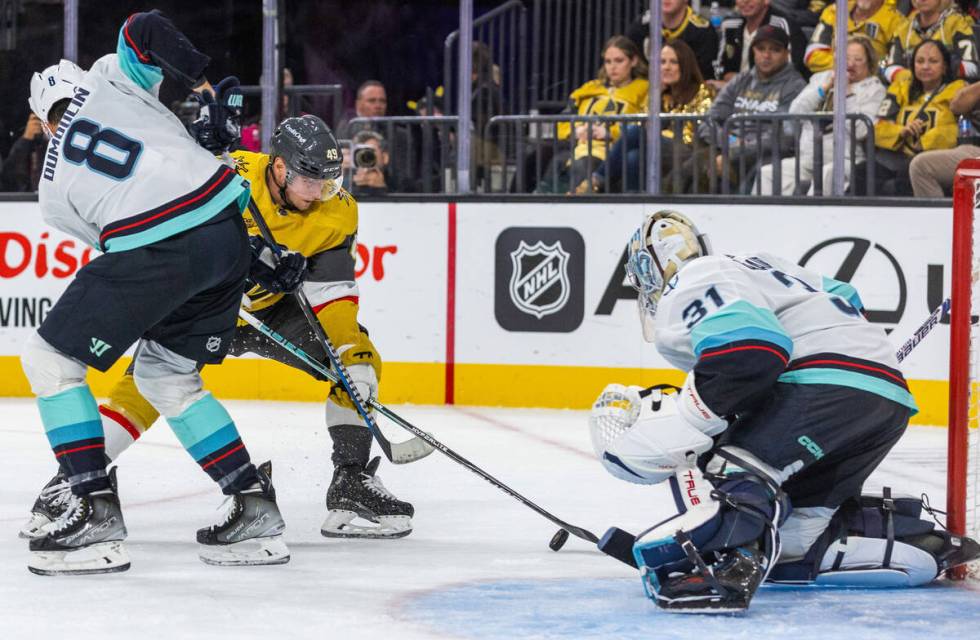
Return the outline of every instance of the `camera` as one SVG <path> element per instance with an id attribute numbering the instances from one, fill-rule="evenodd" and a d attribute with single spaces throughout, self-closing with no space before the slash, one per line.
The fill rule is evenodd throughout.
<path id="1" fill-rule="evenodd" d="M 353 163 L 356 168 L 374 169 L 378 168 L 379 160 L 377 151 L 374 146 L 365 144 L 355 145 L 353 151 Z"/>

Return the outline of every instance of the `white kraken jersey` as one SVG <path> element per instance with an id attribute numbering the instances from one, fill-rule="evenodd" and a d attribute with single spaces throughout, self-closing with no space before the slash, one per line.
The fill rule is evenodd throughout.
<path id="1" fill-rule="evenodd" d="M 767 348 L 787 363 L 779 382 L 806 384 L 835 384 L 863 389 L 916 408 L 898 367 L 895 351 L 883 329 L 866 321 L 861 312 L 863 306 L 853 286 L 825 277 L 770 254 L 760 253 L 755 255 L 702 257 L 685 266 L 668 285 L 657 308 L 655 320 L 657 350 L 675 367 L 690 372 L 702 357 Z"/>
<path id="2" fill-rule="evenodd" d="M 247 184 L 232 170 L 196 143 L 181 123 L 157 98 L 159 84 L 137 83 L 138 69 L 115 53 L 100 58 L 85 75 L 47 148 L 39 189 L 39 201 L 45 221 L 103 251 L 122 251 L 150 244 L 202 224 L 224 210 L 231 202 L 239 203 L 239 212 L 247 201 Z"/>

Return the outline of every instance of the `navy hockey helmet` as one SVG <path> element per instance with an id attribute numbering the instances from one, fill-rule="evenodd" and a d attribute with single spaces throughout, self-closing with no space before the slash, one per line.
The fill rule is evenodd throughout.
<path id="1" fill-rule="evenodd" d="M 272 134 L 270 158 L 282 158 L 287 170 L 286 183 L 312 199 L 327 200 L 339 192 L 342 185 L 342 155 L 340 147 L 330 128 L 316 115 L 305 115 L 297 117 L 291 117 L 282 121 Z"/>

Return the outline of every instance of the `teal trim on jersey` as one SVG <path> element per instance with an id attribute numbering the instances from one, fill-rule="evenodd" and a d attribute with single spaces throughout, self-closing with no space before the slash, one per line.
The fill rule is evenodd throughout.
<path id="1" fill-rule="evenodd" d="M 206 222 L 222 211 L 232 202 L 240 203 L 243 197 L 247 197 L 249 193 L 241 177 L 236 175 L 228 185 L 201 207 L 187 212 L 148 229 L 142 232 L 108 239 L 105 243 L 105 252 L 119 252 L 141 247 L 160 241 L 198 226 Z"/>
<path id="2" fill-rule="evenodd" d="M 209 438 L 227 427 L 235 428 L 232 419 L 225 409 L 209 392 L 190 406 L 183 413 L 176 417 L 167 419 L 175 434 L 185 449 L 191 452 L 197 445 L 202 444 Z M 195 460 L 200 456 L 194 456 Z"/>
<path id="3" fill-rule="evenodd" d="M 54 448 L 68 443 L 97 438 L 104 438 L 104 433 L 103 426 L 100 418 L 98 419 L 64 426 L 45 432 L 51 447 Z"/>
<path id="4" fill-rule="evenodd" d="M 822 285 L 825 292 L 838 296 L 844 299 L 852 306 L 859 311 L 864 309 L 863 303 L 857 291 L 852 285 L 824 276 Z"/>
<path id="5" fill-rule="evenodd" d="M 825 384 L 843 386 L 863 390 L 880 396 L 906 406 L 912 411 L 912 415 L 918 414 L 918 408 L 911 393 L 896 385 L 877 378 L 853 371 L 816 367 L 786 372 L 779 376 L 778 382 L 798 384 Z"/>
<path id="6" fill-rule="evenodd" d="M 188 453 L 192 456 L 194 460 L 198 461 L 239 439 L 239 433 L 234 423 L 230 422 L 217 431 L 187 449 Z"/>
<path id="7" fill-rule="evenodd" d="M 699 359 L 703 350 L 742 340 L 759 340 L 777 345 L 788 354 L 792 353 L 793 342 L 771 310 L 758 307 L 744 300 L 737 300 L 711 315 L 695 326 L 691 333 L 691 338 L 694 355 Z"/>
<path id="8" fill-rule="evenodd" d="M 49 433 L 60 428 L 94 422 L 99 423 L 99 433 L 92 437 L 101 436 L 101 419 L 96 401 L 88 385 L 83 385 L 46 397 L 39 397 L 37 401 L 45 431 Z"/>
<path id="9" fill-rule="evenodd" d="M 163 72 L 159 67 L 141 62 L 131 47 L 127 44 L 124 34 L 125 25 L 119 32 L 117 47 L 117 54 L 121 69 L 133 82 L 145 90 L 150 91 L 152 87 L 162 82 L 164 78 Z"/>

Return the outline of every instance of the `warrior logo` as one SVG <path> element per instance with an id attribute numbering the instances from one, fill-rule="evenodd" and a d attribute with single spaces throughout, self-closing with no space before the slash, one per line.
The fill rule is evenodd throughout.
<path id="1" fill-rule="evenodd" d="M 500 232 L 495 245 L 494 292 L 494 314 L 499 325 L 506 331 L 561 333 L 575 332 L 584 319 L 585 251 L 584 239 L 576 229 L 568 227 L 509 227 Z"/>
<path id="2" fill-rule="evenodd" d="M 517 308 L 539 319 L 543 317 L 560 311 L 569 299 L 569 284 L 568 269 L 569 253 L 564 250 L 560 241 L 547 246 L 541 241 L 529 246 L 523 239 L 517 249 L 510 254 L 513 268 L 510 281 L 510 293 L 511 299 Z"/>

